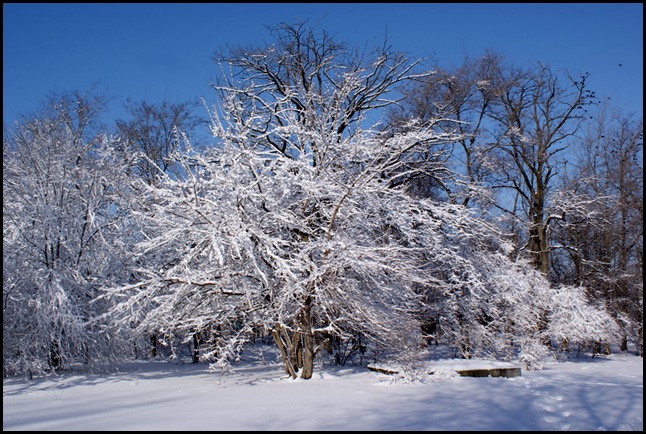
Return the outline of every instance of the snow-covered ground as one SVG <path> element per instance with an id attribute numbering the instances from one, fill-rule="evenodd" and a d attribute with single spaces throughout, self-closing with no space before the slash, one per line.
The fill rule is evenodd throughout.
<path id="1" fill-rule="evenodd" d="M 142 361 L 122 366 L 119 373 L 89 374 L 70 373 L 31 380 L 12 378 L 3 381 L 3 430 L 496 430 L 643 430 L 643 358 L 628 354 L 616 354 L 605 358 L 585 357 L 571 361 L 551 363 L 542 371 L 522 371 L 522 376 L 514 378 L 480 378 L 460 377 L 450 373 L 451 362 L 436 363 L 436 374 L 413 381 L 368 371 L 365 366 L 343 367 L 325 366 L 317 370 L 311 380 L 288 380 L 277 364 L 246 363 L 235 367 L 235 372 L 227 375 L 210 371 L 207 364 L 180 364 L 157 361 Z"/>

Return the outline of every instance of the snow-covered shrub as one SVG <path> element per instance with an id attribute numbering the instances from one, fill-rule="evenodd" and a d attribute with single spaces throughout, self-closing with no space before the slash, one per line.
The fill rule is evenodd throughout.
<path id="1" fill-rule="evenodd" d="M 451 241 L 454 254 L 447 258 L 437 254 L 430 255 L 429 268 L 436 280 L 431 287 L 431 295 L 426 298 L 429 314 L 437 319 L 441 339 L 464 358 L 479 357 L 521 361 L 529 369 L 538 369 L 551 354 L 550 343 L 566 341 L 580 343 L 615 341 L 617 329 L 616 324 L 603 307 L 596 306 L 585 300 L 584 289 L 567 286 L 553 287 L 545 276 L 523 259 L 511 260 L 507 254 L 509 249 L 490 228 L 467 226 L 468 222 L 479 222 L 466 219 L 459 226 L 464 232 L 446 239 Z"/>
<path id="2" fill-rule="evenodd" d="M 619 326 L 603 306 L 594 306 L 587 300 L 585 288 L 564 285 L 553 289 L 551 299 L 550 312 L 548 316 L 548 332 L 552 340 L 558 345 L 568 346 L 573 344 L 584 345 L 595 342 L 614 343 L 618 341 L 620 334 Z"/>

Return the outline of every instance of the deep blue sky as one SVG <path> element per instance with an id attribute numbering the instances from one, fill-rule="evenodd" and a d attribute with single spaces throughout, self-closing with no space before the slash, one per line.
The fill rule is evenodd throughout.
<path id="1" fill-rule="evenodd" d="M 202 96 L 210 106 L 215 101 L 208 84 L 216 68 L 211 56 L 217 47 L 258 44 L 271 39 L 266 26 L 301 19 L 319 20 L 327 31 L 352 44 L 373 46 L 382 42 L 386 32 L 394 49 L 407 52 L 413 57 L 434 55 L 441 65 L 460 64 L 464 54 L 477 55 L 488 47 L 506 55 L 509 60 L 519 65 L 538 60 L 549 63 L 553 68 L 566 68 L 572 72 L 590 72 L 589 86 L 601 97 L 611 96 L 614 106 L 643 116 L 643 3 L 571 4 L 540 4 L 336 3 L 90 4 L 5 4 L 3 8 L 3 122 L 11 122 L 16 115 L 35 109 L 48 92 L 55 90 L 87 90 L 93 82 L 100 81 L 116 99 L 112 106 L 112 116 L 118 116 L 121 102 L 128 97 L 138 100 L 158 101 L 164 98 L 176 102 Z"/>

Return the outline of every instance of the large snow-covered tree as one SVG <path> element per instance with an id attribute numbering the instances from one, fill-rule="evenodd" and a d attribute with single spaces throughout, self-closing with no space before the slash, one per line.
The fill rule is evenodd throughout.
<path id="1" fill-rule="evenodd" d="M 396 181 L 412 170 L 405 165 L 417 151 L 431 149 L 449 136 L 435 131 L 431 125 L 387 138 L 362 130 L 361 121 L 366 112 L 393 102 L 386 95 L 398 82 L 413 78 L 410 72 L 414 64 L 402 56 L 381 48 L 372 59 L 349 54 L 325 34 L 300 25 L 277 27 L 277 45 L 258 50 L 232 51 L 226 59 L 233 69 L 224 71 L 222 82 L 214 86 L 221 96 L 221 106 L 213 112 L 213 134 L 220 145 L 211 152 L 178 155 L 187 176 L 180 179 L 165 177 L 161 186 L 149 186 L 150 211 L 141 216 L 149 227 L 149 240 L 141 244 L 142 281 L 116 292 L 127 296 L 120 309 L 140 315 L 135 322 L 141 330 L 155 328 L 213 337 L 213 352 L 224 361 L 256 326 L 270 331 L 282 353 L 286 372 L 292 376 L 311 377 L 315 352 L 327 337 L 344 337 L 359 333 L 393 347 L 414 330 L 412 310 L 417 299 L 416 285 L 424 285 L 422 247 L 428 246 L 435 231 L 431 211 L 407 194 L 405 185 Z M 121 317 L 130 324 L 134 317 L 127 314 Z"/>

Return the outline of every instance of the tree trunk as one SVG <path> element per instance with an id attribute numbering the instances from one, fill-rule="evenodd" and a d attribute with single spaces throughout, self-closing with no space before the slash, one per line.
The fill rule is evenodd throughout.
<path id="1" fill-rule="evenodd" d="M 311 325 L 311 311 L 310 302 L 308 298 L 304 306 L 299 319 L 298 329 L 294 331 L 292 335 L 280 324 L 276 323 L 274 328 L 271 332 L 274 339 L 279 349 L 286 374 L 295 379 L 299 376 L 304 379 L 310 379 L 313 374 L 315 352 L 313 335 Z"/>
<path id="2" fill-rule="evenodd" d="M 201 340 L 199 335 L 197 334 L 199 333 L 194 333 L 192 338 L 193 344 L 192 359 L 193 363 L 199 363 L 199 348 Z"/>
<path id="3" fill-rule="evenodd" d="M 638 335 L 639 343 L 638 342 L 639 348 L 639 352 L 641 357 L 643 358 L 643 326 L 640 326 L 638 331 Z"/>
<path id="4" fill-rule="evenodd" d="M 55 370 L 59 370 L 62 366 L 62 351 L 60 346 L 60 342 L 57 340 L 53 340 L 50 344 L 49 354 L 48 359 L 48 363 L 51 368 Z"/>
<path id="5" fill-rule="evenodd" d="M 311 323 L 311 306 L 310 299 L 309 296 L 304 308 L 302 318 L 302 322 L 301 326 L 303 330 L 302 335 L 302 367 L 301 378 L 306 379 L 311 379 L 313 372 L 314 350 L 313 343 L 313 339 Z"/>
<path id="6" fill-rule="evenodd" d="M 283 327 L 278 323 L 276 323 L 275 328 L 271 332 L 274 339 L 280 351 L 283 364 L 286 374 L 295 379 L 297 375 L 293 365 L 292 364 L 291 359 L 287 346 L 283 340 L 282 335 L 284 331 Z"/>
<path id="7" fill-rule="evenodd" d="M 149 336 L 152 347 L 151 350 L 151 357 L 155 358 L 157 355 L 157 334 L 155 333 L 153 333 Z"/>
<path id="8" fill-rule="evenodd" d="M 289 351 L 291 365 L 294 367 L 294 371 L 297 372 L 301 369 L 303 365 L 302 354 L 302 348 L 301 337 L 300 333 L 296 332 L 292 335 L 291 342 L 291 346 L 288 347 Z"/>
<path id="9" fill-rule="evenodd" d="M 544 219 L 544 214 L 542 200 L 534 204 L 530 211 L 530 218 L 532 222 L 529 232 L 529 250 L 532 257 L 532 261 L 536 269 L 547 275 L 549 271 L 549 259 L 548 254 L 549 246 L 549 242 L 546 223 Z M 538 195 L 544 196 L 540 192 L 535 195 Z"/>

